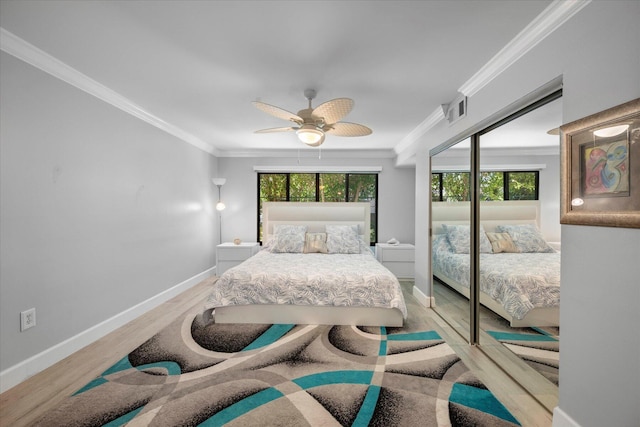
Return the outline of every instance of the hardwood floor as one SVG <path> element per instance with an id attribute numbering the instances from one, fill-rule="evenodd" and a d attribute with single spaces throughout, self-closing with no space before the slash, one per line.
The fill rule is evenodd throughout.
<path id="1" fill-rule="evenodd" d="M 211 279 L 202 282 L 84 348 L 14 387 L 0 394 L 0 427 L 29 426 L 50 409 L 55 407 L 64 399 L 78 390 L 103 372 L 181 315 L 199 304 L 203 305 L 211 287 Z"/>
<path id="2" fill-rule="evenodd" d="M 0 427 L 29 426 L 48 410 L 57 406 L 61 401 L 98 376 L 112 365 L 178 317 L 197 306 L 202 305 L 208 294 L 212 283 L 210 279 L 204 281 L 90 345 L 0 395 Z M 479 349 L 470 346 L 433 310 L 422 307 L 411 294 L 412 282 L 402 282 L 404 293 L 410 310 L 416 310 L 424 321 L 432 325 L 452 347 L 464 362 L 524 426 L 547 427 L 551 425 L 551 413 L 514 381 Z"/>

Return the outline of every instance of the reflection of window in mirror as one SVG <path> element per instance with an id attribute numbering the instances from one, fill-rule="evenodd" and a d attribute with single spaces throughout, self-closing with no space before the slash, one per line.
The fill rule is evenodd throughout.
<path id="1" fill-rule="evenodd" d="M 480 172 L 480 200 L 485 201 L 514 200 L 538 200 L 539 170 L 514 172 L 508 171 Z M 466 172 L 442 171 L 432 173 L 432 202 L 470 201 L 470 174 Z"/>

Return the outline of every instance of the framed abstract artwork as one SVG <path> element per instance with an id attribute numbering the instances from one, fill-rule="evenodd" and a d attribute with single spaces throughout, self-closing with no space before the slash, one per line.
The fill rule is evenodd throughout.
<path id="1" fill-rule="evenodd" d="M 561 224 L 640 228 L 640 98 L 564 125 L 560 127 L 561 141 Z"/>

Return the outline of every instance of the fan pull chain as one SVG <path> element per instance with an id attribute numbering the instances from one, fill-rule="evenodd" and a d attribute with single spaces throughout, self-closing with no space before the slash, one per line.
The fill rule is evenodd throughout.
<path id="1" fill-rule="evenodd" d="M 318 149 L 319 155 L 318 159 L 321 159 L 321 152 L 322 148 L 320 146 Z"/>

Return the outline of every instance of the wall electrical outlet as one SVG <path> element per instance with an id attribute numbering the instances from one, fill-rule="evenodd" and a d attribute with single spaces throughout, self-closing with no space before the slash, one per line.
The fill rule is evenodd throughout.
<path id="1" fill-rule="evenodd" d="M 36 325 L 36 308 L 31 308 L 20 313 L 20 330 L 21 332 L 33 327 Z"/>

